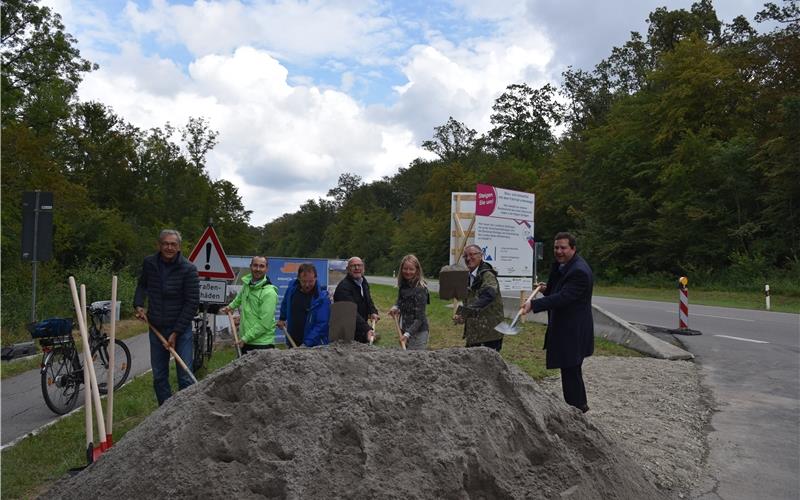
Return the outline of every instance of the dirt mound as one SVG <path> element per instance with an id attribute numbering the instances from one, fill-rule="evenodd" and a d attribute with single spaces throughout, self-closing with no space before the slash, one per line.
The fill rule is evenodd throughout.
<path id="1" fill-rule="evenodd" d="M 486 348 L 406 352 L 353 345 L 324 348 L 253 352 L 192 387 L 177 394 L 81 474 L 58 483 L 46 496 L 59 498 L 164 498 L 168 497 L 245 498 L 575 498 L 662 498 L 662 493 L 648 482 L 642 469 L 576 411 L 568 408 L 521 371 L 507 365 L 497 353 Z"/>

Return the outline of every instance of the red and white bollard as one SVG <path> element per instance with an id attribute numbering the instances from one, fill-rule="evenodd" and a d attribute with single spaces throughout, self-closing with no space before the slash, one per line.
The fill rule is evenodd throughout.
<path id="1" fill-rule="evenodd" d="M 689 329 L 688 322 L 688 290 L 687 286 L 688 282 L 688 277 L 682 276 L 679 280 L 679 296 L 680 300 L 679 307 L 679 329 L 684 330 Z"/>

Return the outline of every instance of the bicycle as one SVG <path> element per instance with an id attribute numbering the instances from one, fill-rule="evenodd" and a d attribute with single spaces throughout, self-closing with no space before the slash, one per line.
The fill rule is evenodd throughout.
<path id="1" fill-rule="evenodd" d="M 57 414 L 66 414 L 76 406 L 81 387 L 84 381 L 82 356 L 76 346 L 72 333 L 72 320 L 68 318 L 53 318 L 29 325 L 29 330 L 33 338 L 39 340 L 43 353 L 41 365 L 41 387 L 44 400 L 49 409 Z M 103 319 L 110 313 L 110 306 L 95 307 L 90 305 L 87 309 L 90 322 L 88 327 L 90 349 L 100 393 L 107 394 L 107 387 L 109 364 L 109 338 L 102 330 Z M 131 359 L 130 350 L 122 340 L 115 339 L 114 352 L 115 356 L 114 375 L 114 389 L 120 388 L 130 375 Z"/>
<path id="2" fill-rule="evenodd" d="M 193 354 L 192 369 L 195 373 L 202 368 L 206 359 L 210 360 L 213 354 L 214 334 L 213 330 L 208 324 L 203 313 L 193 317 Z"/>

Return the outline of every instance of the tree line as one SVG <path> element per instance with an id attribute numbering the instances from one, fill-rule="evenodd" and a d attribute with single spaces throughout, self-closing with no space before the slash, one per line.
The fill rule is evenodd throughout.
<path id="1" fill-rule="evenodd" d="M 244 208 L 236 186 L 226 180 L 211 180 L 205 168 L 206 155 L 216 144 L 218 135 L 203 118 L 193 118 L 178 128 L 170 124 L 144 131 L 128 123 L 101 102 L 80 102 L 75 94 L 83 75 L 97 67 L 81 57 L 74 38 L 66 32 L 58 14 L 34 1 L 4 0 L 2 7 L 2 242 L 2 330 L 19 329 L 30 318 L 31 264 L 20 260 L 22 192 L 38 190 L 54 192 L 54 259 L 39 265 L 38 317 L 71 313 L 66 276 L 73 273 L 88 285 L 91 301 L 109 298 L 111 271 L 120 273 L 122 298 L 130 308 L 133 288 L 132 277 L 145 254 L 154 252 L 158 231 L 165 227 L 176 227 L 188 236 L 198 237 L 211 219 L 230 252 L 252 253 L 258 230 L 249 225 L 250 212 Z"/>
<path id="2" fill-rule="evenodd" d="M 722 24 L 709 0 L 697 1 L 689 10 L 658 8 L 650 14 L 647 34 L 635 33 L 591 70 L 568 68 L 558 86 L 511 83 L 492 105 L 491 129 L 482 135 L 451 116 L 421 145 L 438 159 L 417 159 L 394 175 L 367 184 L 354 174 L 343 174 L 325 197 L 308 200 L 299 210 L 262 225 L 253 224 L 235 185 L 226 180 L 212 180 L 205 169 L 206 157 L 219 140 L 212 124 L 199 117 L 177 127 L 170 124 L 146 130 L 131 125 L 101 102 L 80 102 L 75 93 L 83 75 L 97 66 L 82 58 L 56 12 L 33 1 L 3 0 L 2 14 L 2 303 L 2 330 L 19 329 L 28 318 L 31 277 L 30 265 L 21 261 L 21 193 L 38 189 L 55 193 L 54 259 L 39 266 L 40 317 L 70 313 L 64 276 L 74 274 L 88 281 L 113 271 L 121 274 L 124 301 L 132 291 L 132 277 L 144 255 L 154 250 L 154 237 L 162 227 L 174 227 L 196 238 L 211 219 L 228 253 L 340 258 L 357 255 L 365 259 L 370 273 L 390 273 L 404 253 L 416 253 L 430 276 L 448 261 L 451 191 L 473 191 L 477 182 L 536 194 L 535 238 L 547 243 L 559 229 L 577 234 L 580 250 L 603 280 L 618 281 L 645 275 L 659 279 L 685 272 L 699 280 L 736 282 L 778 275 L 799 294 L 800 204 L 800 7 L 795 0 L 766 4 L 755 20 L 776 26 L 761 34 L 742 16 Z M 99 282 L 94 300 L 107 298 Z"/>
<path id="3" fill-rule="evenodd" d="M 719 20 L 710 0 L 701 0 L 688 10 L 659 8 L 650 14 L 647 34 L 631 33 L 630 39 L 589 71 L 571 67 L 563 73 L 561 87 L 510 84 L 494 103 L 490 130 L 482 135 L 451 116 L 422 146 L 439 157 L 434 162 L 418 159 L 392 176 L 365 185 L 353 174 L 344 174 L 325 199 L 308 200 L 296 213 L 286 214 L 262 228 L 261 248 L 271 255 L 362 256 L 372 272 L 389 273 L 404 253 L 416 252 L 431 275 L 448 261 L 451 191 L 473 191 L 478 182 L 536 194 L 535 238 L 548 243 L 558 230 L 570 230 L 578 236 L 580 250 L 604 280 L 621 281 L 631 276 L 650 275 L 661 282 L 683 272 L 696 278 L 693 283 L 712 282 L 762 284 L 769 274 L 800 294 L 798 255 L 800 245 L 800 7 L 796 1 L 766 5 L 754 20 L 776 24 L 773 30 L 760 35 L 742 15 L 726 25 Z"/>

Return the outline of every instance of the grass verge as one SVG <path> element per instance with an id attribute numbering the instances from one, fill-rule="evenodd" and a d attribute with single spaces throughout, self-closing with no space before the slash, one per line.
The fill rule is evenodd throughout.
<path id="1" fill-rule="evenodd" d="M 52 483 L 62 477 L 70 468 L 84 465 L 84 412 L 80 410 L 60 420 L 37 435 L 25 439 L 12 448 L 2 452 L 2 498 L 30 498 L 43 494 Z M 147 373 L 136 378 L 117 392 L 115 398 L 114 441 L 118 442 L 121 438 L 157 408 L 152 386 L 152 375 Z M 518 335 L 505 337 L 501 354 L 506 361 L 515 364 L 535 379 L 558 374 L 558 370 L 545 369 L 545 353 L 542 349 L 545 327 L 534 323 L 524 323 Z M 439 299 L 438 294 L 432 293 L 427 312 L 430 325 L 429 349 L 463 347 L 463 326 L 453 324 L 450 303 Z M 396 288 L 384 285 L 372 285 L 371 291 L 382 318 L 377 327 L 380 337 L 376 343 L 379 348 L 400 348 L 393 323 L 387 312 L 396 299 Z M 640 356 L 636 352 L 596 337 L 595 355 Z M 199 379 L 228 363 L 236 356 L 232 348 L 217 349 L 205 372 L 200 373 Z M 177 386 L 173 367 L 172 372 L 173 386 Z"/>
<path id="2" fill-rule="evenodd" d="M 763 291 L 719 291 L 690 288 L 689 293 L 690 304 L 758 310 L 765 310 L 765 297 Z M 594 295 L 645 300 L 651 300 L 677 303 L 679 299 L 677 288 L 645 288 L 615 285 L 596 285 L 593 290 Z M 800 297 L 776 294 L 772 294 L 771 299 L 771 311 L 800 314 Z"/>
<path id="3" fill-rule="evenodd" d="M 518 335 L 505 337 L 501 354 L 505 360 L 518 366 L 534 379 L 557 375 L 559 370 L 546 370 L 545 365 L 545 352 L 542 348 L 544 341 L 545 325 L 529 322 L 521 325 L 521 330 Z M 450 302 L 440 300 L 437 293 L 431 293 L 431 303 L 427 307 L 427 314 L 430 328 L 429 349 L 437 349 L 464 346 L 463 333 L 463 325 L 454 325 L 451 320 L 453 312 Z M 380 335 L 377 345 L 381 347 L 400 348 L 393 320 L 386 314 L 396 300 L 397 288 L 385 285 L 371 285 L 370 289 L 374 300 L 381 314 L 381 319 L 376 328 Z M 641 356 L 639 353 L 600 338 L 595 338 L 595 355 L 632 356 Z"/>

